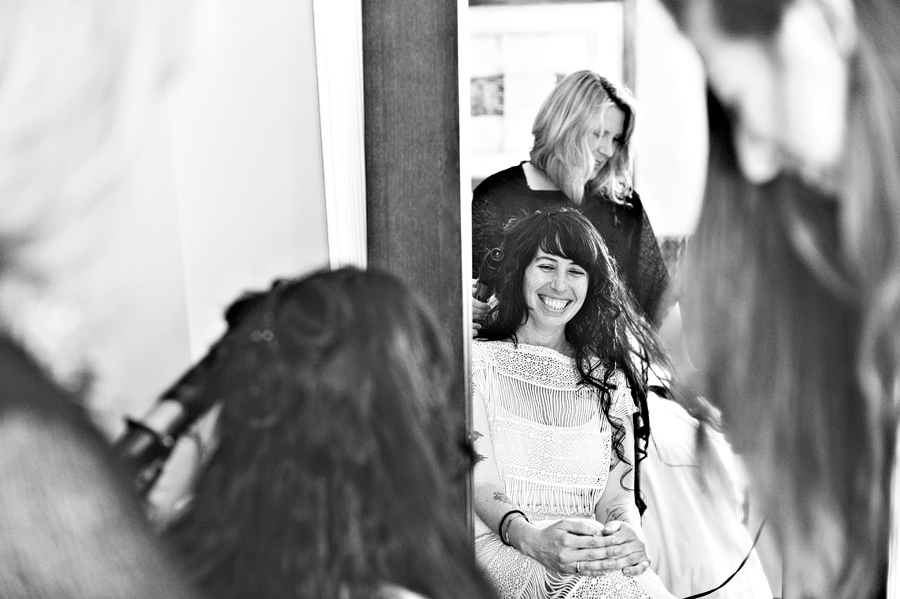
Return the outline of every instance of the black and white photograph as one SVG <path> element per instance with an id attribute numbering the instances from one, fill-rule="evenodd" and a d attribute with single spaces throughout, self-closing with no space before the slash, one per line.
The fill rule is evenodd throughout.
<path id="1" fill-rule="evenodd" d="M 900 2 L 882 0 L 0 0 L 0 598 L 34 599 L 900 599 L 900 51 Z"/>

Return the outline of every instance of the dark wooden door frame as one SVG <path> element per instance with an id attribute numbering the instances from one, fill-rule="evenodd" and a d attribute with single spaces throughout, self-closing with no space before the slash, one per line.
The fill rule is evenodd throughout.
<path id="1" fill-rule="evenodd" d="M 424 297 L 434 311 L 452 350 L 452 367 L 456 375 L 459 423 L 467 423 L 468 387 L 462 280 L 459 125 L 458 40 L 457 2 L 443 0 L 362 0 L 363 60 L 366 175 L 367 249 L 368 264 L 397 274 Z M 468 514 L 468 487 L 460 502 L 461 513 Z"/>

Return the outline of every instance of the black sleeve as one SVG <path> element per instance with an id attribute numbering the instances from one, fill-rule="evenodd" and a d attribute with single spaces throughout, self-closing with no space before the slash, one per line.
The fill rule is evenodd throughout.
<path id="1" fill-rule="evenodd" d="M 194 597 L 181 570 L 162 542 L 151 531 L 119 461 L 75 401 L 55 385 L 21 349 L 0 334 L 0 455 L 0 584 L 4 597 L 87 597 L 107 599 L 188 599 Z"/>
<path id="2" fill-rule="evenodd" d="M 641 216 L 641 224 L 638 232 L 639 240 L 637 267 L 638 272 L 637 281 L 639 300 L 646 314 L 657 327 L 661 324 L 673 303 L 669 288 L 670 284 L 669 275 L 659 244 L 646 213 L 635 193 L 636 203 L 640 206 Z"/>

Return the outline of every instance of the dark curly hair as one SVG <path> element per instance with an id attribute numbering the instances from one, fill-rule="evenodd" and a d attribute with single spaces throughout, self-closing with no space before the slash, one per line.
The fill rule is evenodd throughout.
<path id="1" fill-rule="evenodd" d="M 502 243 L 503 257 L 494 283 L 497 301 L 478 337 L 491 340 L 511 339 L 516 342 L 516 333 L 530 316 L 523 290 L 525 272 L 539 250 L 571 260 L 588 272 L 588 288 L 583 306 L 566 325 L 565 336 L 574 349 L 574 360 L 580 376 L 580 383 L 596 388 L 603 415 L 609 416 L 613 375 L 617 369 L 624 373 L 637 409 L 635 421 L 635 463 L 645 458 L 650 432 L 649 413 L 646 400 L 648 370 L 651 363 L 671 367 L 656 331 L 641 313 L 620 275 L 618 266 L 599 233 L 589 220 L 577 210 L 564 207 L 553 207 L 510 222 L 506 229 Z M 610 417 L 613 430 L 613 448 L 618 458 L 627 462 L 622 446 L 625 433 L 623 424 Z M 646 505 L 639 491 L 639 475 L 635 471 L 636 501 L 642 513 Z"/>
<path id="2" fill-rule="evenodd" d="M 200 478 L 191 511 L 170 532 L 204 591 L 217 598 L 355 598 L 379 596 L 385 585 L 398 585 L 436 599 L 494 596 L 477 570 L 465 525 L 462 476 L 469 464 L 461 447 L 465 428 L 449 409 L 455 385 L 446 344 L 428 308 L 395 277 L 382 272 L 347 269 L 276 283 L 269 292 L 246 295 L 227 310 L 228 331 L 212 350 L 221 354 L 207 387 L 222 395 L 216 452 Z"/>

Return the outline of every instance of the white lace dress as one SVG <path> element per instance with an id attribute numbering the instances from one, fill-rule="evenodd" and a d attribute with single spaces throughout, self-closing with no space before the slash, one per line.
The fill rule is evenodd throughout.
<path id="1" fill-rule="evenodd" d="M 515 345 L 504 342 L 474 342 L 472 353 L 472 378 L 476 400 L 480 397 L 485 403 L 496 462 L 506 493 L 536 526 L 548 526 L 562 518 L 594 518 L 594 508 L 605 490 L 610 467 L 611 449 L 611 424 L 601 413 L 595 392 L 577 384 L 578 374 L 573 360 L 551 349 L 524 344 Z M 651 570 L 632 578 L 616 570 L 598 578 L 554 573 L 512 547 L 507 546 L 476 515 L 475 544 L 477 561 L 503 599 L 620 599 L 673 598 Z M 627 418 L 635 409 L 623 375 L 617 372 L 611 380 L 616 384 L 610 411 L 611 418 Z"/>

